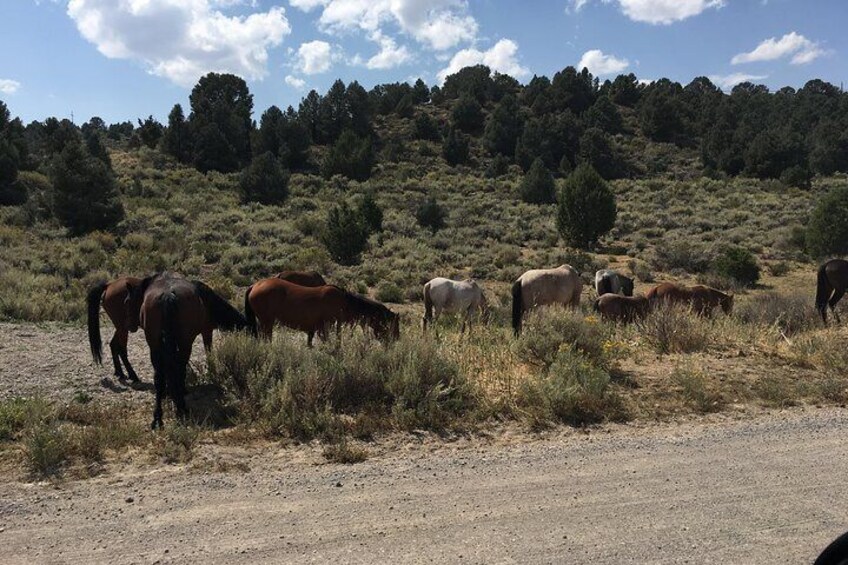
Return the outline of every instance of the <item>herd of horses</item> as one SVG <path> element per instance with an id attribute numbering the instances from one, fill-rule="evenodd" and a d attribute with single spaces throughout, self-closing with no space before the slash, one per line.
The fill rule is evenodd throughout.
<path id="1" fill-rule="evenodd" d="M 124 277 L 94 285 L 87 294 L 88 333 L 91 352 L 96 363 L 102 363 L 103 351 L 99 323 L 101 306 L 116 329 L 109 343 L 115 374 L 121 380 L 140 381 L 127 356 L 128 334 L 143 329 L 154 372 L 155 404 L 151 428 L 162 427 L 162 402 L 166 395 L 172 398 L 178 418 L 186 415 L 185 394 L 186 371 L 194 341 L 199 334 L 207 351 L 211 350 L 213 331 L 248 331 L 258 338 L 270 340 L 275 326 L 279 325 L 305 332 L 310 348 L 317 333 L 324 340 L 329 330 L 347 325 L 358 325 L 368 329 L 381 341 L 398 339 L 400 331 L 400 316 L 380 302 L 327 283 L 320 273 L 289 271 L 259 281 L 247 288 L 244 297 L 244 314 L 204 283 L 169 272 L 156 273 L 145 278 Z M 593 307 L 602 318 L 620 323 L 632 323 L 645 318 L 653 308 L 662 303 L 683 304 L 702 316 L 711 316 L 718 307 L 728 315 L 733 309 L 733 296 L 703 285 L 686 286 L 674 283 L 659 283 L 643 295 L 634 296 L 634 280 L 612 270 L 604 269 L 596 273 L 594 285 L 598 295 Z M 524 314 L 531 309 L 552 304 L 579 307 L 584 282 L 577 270 L 567 264 L 556 268 L 528 270 L 512 284 L 512 326 L 516 335 L 520 333 Z M 484 319 L 488 316 L 488 304 L 482 287 L 474 280 L 457 281 L 439 277 L 426 282 L 423 289 L 425 330 L 444 313 L 461 315 L 463 333 L 477 315 Z M 840 321 L 835 307 L 848 288 L 848 260 L 834 259 L 818 268 L 816 307 L 826 325 L 828 307 Z"/>

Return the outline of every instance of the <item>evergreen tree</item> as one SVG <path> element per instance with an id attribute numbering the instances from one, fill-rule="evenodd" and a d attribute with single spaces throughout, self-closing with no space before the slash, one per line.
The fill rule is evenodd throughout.
<path id="1" fill-rule="evenodd" d="M 191 142 L 189 126 L 185 119 L 181 104 L 175 104 L 168 116 L 168 126 L 162 138 L 162 150 L 180 163 L 185 163 L 189 162 L 191 154 Z"/>
<path id="2" fill-rule="evenodd" d="M 54 158 L 51 174 L 51 179 L 55 193 L 55 210 L 59 219 L 69 230 L 72 235 L 78 235 L 97 230 L 111 230 L 123 219 L 123 211 L 114 177 L 106 165 L 99 159 L 92 157 L 80 142 L 70 142 L 61 153 Z"/>
<path id="3" fill-rule="evenodd" d="M 237 152 L 214 122 L 211 122 L 193 134 L 195 140 L 194 149 L 194 165 L 196 169 L 204 173 L 214 170 L 224 172 L 237 170 L 239 165 Z"/>
<path id="4" fill-rule="evenodd" d="M 468 137 L 457 128 L 451 126 L 448 131 L 443 143 L 442 154 L 448 164 L 454 166 L 467 163 L 469 159 L 469 142 Z"/>
<path id="5" fill-rule="evenodd" d="M 623 172 L 623 165 L 619 156 L 611 144 L 607 135 L 598 128 L 588 128 L 580 139 L 580 147 L 578 158 L 578 163 L 588 163 L 605 179 L 612 179 L 620 177 Z"/>
<path id="6" fill-rule="evenodd" d="M 339 206 L 335 207 L 330 211 L 325 229 L 321 237 L 322 241 L 331 257 L 341 265 L 353 265 L 359 263 L 362 252 L 367 248 L 368 230 L 360 214 L 350 208 L 346 202 L 342 202 Z"/>
<path id="7" fill-rule="evenodd" d="M 484 121 L 484 115 L 480 103 L 474 98 L 468 95 L 463 95 L 454 105 L 451 115 L 452 124 L 464 132 L 472 134 L 478 132 L 482 129 Z"/>
<path id="8" fill-rule="evenodd" d="M 375 233 L 382 232 L 383 212 L 375 200 L 373 192 L 369 190 L 365 194 L 358 207 L 358 212 L 370 233 Z"/>
<path id="9" fill-rule="evenodd" d="M 374 156 L 372 144 L 370 138 L 361 138 L 350 130 L 345 130 L 328 152 L 322 165 L 322 174 L 326 179 L 336 174 L 340 174 L 348 178 L 362 182 L 370 177 L 374 163 Z"/>
<path id="10" fill-rule="evenodd" d="M 209 73 L 200 79 L 190 94 L 191 113 L 189 117 L 190 128 L 192 133 L 194 161 L 202 164 L 202 171 L 215 170 L 222 172 L 233 172 L 246 165 L 252 157 L 250 136 L 253 128 L 252 116 L 253 106 L 253 98 L 244 80 L 234 75 L 228 74 Z"/>
<path id="11" fill-rule="evenodd" d="M 588 126 L 598 128 L 609 134 L 614 134 L 622 132 L 622 118 L 616 107 L 607 96 L 599 96 L 595 102 L 588 110 L 586 116 L 586 122 Z"/>
<path id="12" fill-rule="evenodd" d="M 433 234 L 445 227 L 447 214 L 445 210 L 432 195 L 417 208 L 415 215 L 419 225 L 430 230 Z"/>
<path id="13" fill-rule="evenodd" d="M 484 145 L 491 155 L 499 154 L 512 157 L 515 153 L 516 142 L 522 132 L 523 123 L 519 105 L 517 99 L 511 93 L 502 98 L 495 108 L 487 122 L 483 138 Z"/>
<path id="14" fill-rule="evenodd" d="M 806 238 L 807 250 L 812 257 L 820 259 L 831 256 L 848 254 L 848 187 L 840 187 L 830 190 L 818 203 L 811 214 L 807 229 Z"/>
<path id="15" fill-rule="evenodd" d="M 288 195 L 289 172 L 281 166 L 276 156 L 272 152 L 268 151 L 253 159 L 249 166 L 244 169 L 241 173 L 239 184 L 243 202 L 257 202 L 263 204 L 277 205 L 285 201 Z"/>
<path id="16" fill-rule="evenodd" d="M 416 139 L 423 140 L 434 141 L 436 142 L 441 141 L 441 134 L 438 125 L 434 119 L 424 112 L 420 112 L 416 118 L 414 124 L 415 128 L 414 133 Z"/>
<path id="17" fill-rule="evenodd" d="M 136 131 L 137 132 L 142 143 L 149 148 L 155 149 L 163 134 L 163 126 L 151 116 L 143 121 L 139 118 L 138 123 L 139 126 Z"/>
<path id="18" fill-rule="evenodd" d="M 559 201 L 557 223 L 559 232 L 568 244 L 583 249 L 592 247 L 601 237 L 613 228 L 617 213 L 615 197 L 605 181 L 589 164 L 581 163 L 564 182 Z"/>
<path id="19" fill-rule="evenodd" d="M 556 195 L 555 182 L 553 177 L 541 158 L 537 158 L 533 163 L 523 179 L 519 188 L 521 199 L 525 202 L 535 204 L 548 204 L 556 202 Z"/>

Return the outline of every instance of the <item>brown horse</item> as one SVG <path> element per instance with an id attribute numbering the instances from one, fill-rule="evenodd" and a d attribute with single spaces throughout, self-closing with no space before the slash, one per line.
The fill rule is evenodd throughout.
<path id="1" fill-rule="evenodd" d="M 672 283 L 661 283 L 648 291 L 646 297 L 654 307 L 659 302 L 681 304 L 690 306 L 697 314 L 710 317 L 715 309 L 720 306 L 725 313 L 729 315 L 732 311 L 734 301 L 734 297 L 713 288 L 702 285 L 696 285 L 689 287 Z"/>
<path id="2" fill-rule="evenodd" d="M 90 346 L 93 358 L 98 365 L 102 364 L 102 344 L 100 332 L 100 310 L 101 304 L 111 321 L 115 329 L 113 336 L 109 343 L 116 377 L 121 380 L 128 378 L 134 382 L 140 381 L 128 359 L 127 353 L 128 333 L 137 331 L 138 326 L 129 324 L 126 313 L 125 302 L 128 295 L 128 285 L 138 285 L 142 279 L 130 277 L 122 277 L 110 282 L 102 281 L 90 288 L 87 296 L 88 322 L 88 333 Z M 128 373 L 125 377 L 121 364 L 122 360 Z"/>
<path id="3" fill-rule="evenodd" d="M 819 268 L 817 278 L 816 308 L 820 311 L 823 322 L 827 325 L 827 309 L 828 305 L 836 318 L 838 323 L 842 323 L 838 314 L 835 308 L 848 289 L 848 261 L 841 259 L 833 259 L 825 263 Z"/>
<path id="4" fill-rule="evenodd" d="M 288 281 L 302 286 L 311 287 L 325 286 L 327 284 L 322 275 L 315 271 L 284 271 L 277 274 L 276 278 Z"/>
<path id="5" fill-rule="evenodd" d="M 209 350 L 212 344 L 212 332 L 216 328 L 226 331 L 246 328 L 246 321 L 240 313 L 204 283 L 186 279 L 174 273 L 161 273 L 144 278 L 138 285 L 128 285 L 129 295 L 126 302 L 126 311 L 131 324 L 143 328 L 150 351 L 151 359 L 154 370 L 154 383 L 156 399 L 151 428 L 162 427 L 162 400 L 167 392 L 173 400 L 178 418 L 186 415 L 185 396 L 185 383 L 186 369 L 194 341 L 198 335 L 202 335 L 205 348 Z"/>
<path id="6" fill-rule="evenodd" d="M 307 344 L 311 347 L 316 331 L 324 339 L 328 328 L 334 325 L 357 324 L 370 327 L 379 339 L 390 337 L 396 339 L 399 335 L 399 316 L 380 303 L 363 296 L 351 293 L 333 285 L 306 287 L 276 278 L 260 280 L 246 290 L 245 297 L 245 315 L 252 332 L 270 340 L 275 323 L 307 333 Z"/>
<path id="7" fill-rule="evenodd" d="M 599 313 L 602 318 L 616 322 L 629 323 L 644 319 L 650 313 L 650 303 L 647 297 L 640 295 L 634 297 L 624 296 L 618 294 L 606 293 L 597 299 L 594 304 L 594 310 Z"/>

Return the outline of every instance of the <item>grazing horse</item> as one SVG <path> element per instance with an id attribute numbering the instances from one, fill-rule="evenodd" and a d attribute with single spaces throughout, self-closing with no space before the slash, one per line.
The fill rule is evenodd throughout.
<path id="1" fill-rule="evenodd" d="M 482 316 L 487 310 L 487 303 L 484 293 L 476 281 L 472 280 L 456 281 L 441 277 L 437 277 L 426 283 L 423 291 L 424 297 L 425 313 L 423 324 L 425 331 L 430 322 L 435 322 L 442 313 L 462 313 L 462 326 L 461 331 L 465 332 L 466 324 L 470 325 L 472 316 L 475 311 L 479 311 Z"/>
<path id="2" fill-rule="evenodd" d="M 397 338 L 399 334 L 399 316 L 380 303 L 363 296 L 352 293 L 333 285 L 314 287 L 304 287 L 276 277 L 259 281 L 247 289 L 245 296 L 245 313 L 248 324 L 254 334 L 270 340 L 275 323 L 307 333 L 307 344 L 311 347 L 316 332 L 325 339 L 328 327 L 355 324 L 371 327 L 378 339 Z"/>
<path id="3" fill-rule="evenodd" d="M 621 294 L 632 298 L 634 290 L 634 281 L 633 279 L 620 274 L 613 270 L 609 269 L 603 269 L 597 271 L 595 275 L 595 289 L 599 297 L 608 293 Z"/>
<path id="4" fill-rule="evenodd" d="M 848 261 L 841 259 L 832 259 L 821 265 L 818 271 L 817 280 L 816 307 L 820 312 L 823 322 L 827 325 L 827 311 L 828 305 L 836 318 L 837 323 L 841 323 L 839 315 L 836 310 L 836 306 L 848 289 Z"/>
<path id="5" fill-rule="evenodd" d="M 647 296 L 653 307 L 659 302 L 683 304 L 689 306 L 698 314 L 709 317 L 717 307 L 721 307 L 725 314 L 729 315 L 732 311 L 734 300 L 733 296 L 713 288 L 701 285 L 696 285 L 689 287 L 672 283 L 661 283 L 648 291 Z"/>
<path id="6" fill-rule="evenodd" d="M 185 396 L 185 384 L 186 370 L 194 341 L 198 335 L 202 335 L 207 352 L 212 346 L 212 332 L 216 327 L 225 331 L 239 330 L 247 326 L 243 316 L 224 299 L 202 282 L 189 280 L 173 273 L 160 273 L 145 278 L 136 286 L 129 285 L 129 295 L 126 306 L 128 315 L 132 322 L 143 329 L 150 350 L 151 360 L 154 370 L 154 383 L 156 398 L 151 428 L 162 427 L 162 400 L 166 394 L 170 395 L 175 405 L 177 415 L 180 419 L 186 415 Z"/>
<path id="7" fill-rule="evenodd" d="M 516 335 L 520 333 L 523 314 L 530 309 L 540 306 L 557 303 L 574 307 L 579 306 L 582 289 L 582 280 L 577 270 L 568 265 L 562 265 L 553 269 L 539 269 L 527 271 L 516 280 L 512 287 L 512 325 Z"/>
<path id="8" fill-rule="evenodd" d="M 129 324 L 126 312 L 125 303 L 128 293 L 128 285 L 138 285 L 142 279 L 130 277 L 122 277 L 110 282 L 102 281 L 90 288 L 87 296 L 88 324 L 88 333 L 91 352 L 94 360 L 98 365 L 102 364 L 102 344 L 100 332 L 100 309 L 101 305 L 111 321 L 115 329 L 113 336 L 109 343 L 116 377 L 121 380 L 128 378 L 135 383 L 140 381 L 128 359 L 127 352 L 128 333 L 137 331 L 138 326 Z M 121 364 L 122 360 L 128 373 L 125 377 Z"/>
<path id="9" fill-rule="evenodd" d="M 594 304 L 594 309 L 604 319 L 616 322 L 629 323 L 644 319 L 650 313 L 650 304 L 648 299 L 643 295 L 633 297 L 629 296 L 623 296 L 611 293 L 607 293 L 599 297 Z"/>
<path id="10" fill-rule="evenodd" d="M 315 271 L 284 271 L 277 274 L 276 278 L 288 281 L 302 286 L 311 287 L 325 286 L 327 284 L 322 275 Z"/>

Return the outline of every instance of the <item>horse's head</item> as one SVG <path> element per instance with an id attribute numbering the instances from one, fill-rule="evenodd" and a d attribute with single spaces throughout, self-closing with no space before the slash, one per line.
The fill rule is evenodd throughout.
<path id="1" fill-rule="evenodd" d="M 374 333 L 375 337 L 381 341 L 394 341 L 400 338 L 399 322 L 400 316 L 386 308 L 385 311 L 376 316 L 369 317 L 368 324 Z"/>
<path id="2" fill-rule="evenodd" d="M 734 296 L 725 294 L 720 298 L 720 304 L 722 309 L 725 314 L 729 315 L 732 313 L 734 302 Z"/>
<path id="3" fill-rule="evenodd" d="M 634 292 L 634 279 L 621 275 L 619 275 L 619 279 L 622 292 L 625 296 L 632 297 Z"/>

